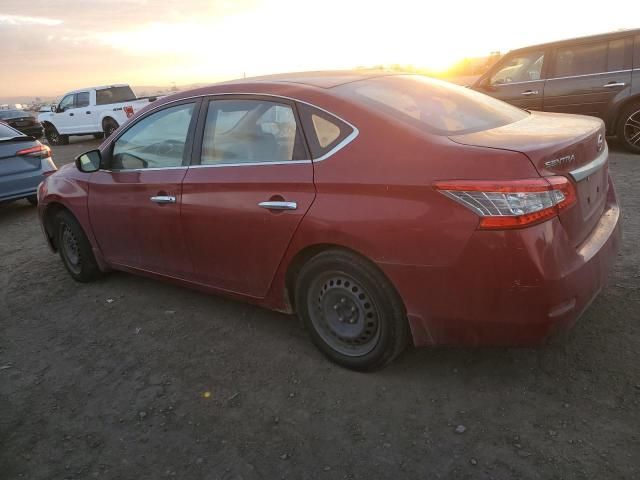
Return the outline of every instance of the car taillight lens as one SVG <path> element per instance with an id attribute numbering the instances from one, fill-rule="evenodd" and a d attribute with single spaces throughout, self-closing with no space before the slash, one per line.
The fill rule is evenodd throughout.
<path id="1" fill-rule="evenodd" d="M 36 145 L 36 146 L 21 150 L 17 151 L 15 156 L 26 156 L 40 158 L 47 158 L 51 157 L 51 149 L 46 145 Z"/>
<path id="2" fill-rule="evenodd" d="M 560 211 L 569 207 L 575 203 L 576 199 L 575 188 L 568 178 L 561 176 L 509 181 L 451 181 L 435 182 L 434 187 L 440 192 L 478 214 L 480 218 L 479 229 L 505 229 L 518 228 L 541 222 L 558 215 Z"/>

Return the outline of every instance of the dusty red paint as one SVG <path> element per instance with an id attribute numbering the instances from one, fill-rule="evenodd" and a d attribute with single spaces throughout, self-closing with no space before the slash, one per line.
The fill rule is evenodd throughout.
<path id="1" fill-rule="evenodd" d="M 520 345 L 537 343 L 554 331 L 571 326 L 603 286 L 620 240 L 618 200 L 605 167 L 595 180 L 601 189 L 588 206 L 582 201 L 548 221 L 525 228 L 506 231 L 478 231 L 478 215 L 434 190 L 433 182 L 445 180 L 509 180 L 566 174 L 570 168 L 548 169 L 543 162 L 571 150 L 578 153 L 571 169 L 595 159 L 594 140 L 603 127 L 601 121 L 585 117 L 535 114 L 519 124 L 451 138 L 426 134 L 376 113 L 359 104 L 332 95 L 331 90 L 301 84 L 260 81 L 234 83 L 181 93 L 150 105 L 147 109 L 182 98 L 230 93 L 246 93 L 279 95 L 314 104 L 347 120 L 359 129 L 358 138 L 326 160 L 311 163 L 136 172 L 98 172 L 86 175 L 69 166 L 48 178 L 41 188 L 39 211 L 43 217 L 54 202 L 66 206 L 81 223 L 102 266 L 170 280 L 211 293 L 221 293 L 272 309 L 292 311 L 286 281 L 291 262 L 308 249 L 337 246 L 355 251 L 374 262 L 385 273 L 404 301 L 415 345 Z M 298 210 L 276 213 L 257 207 L 257 203 L 275 196 L 299 202 Z M 161 192 L 177 196 L 177 204 L 157 206 L 147 199 Z M 100 145 L 103 152 L 110 150 L 110 139 Z"/>

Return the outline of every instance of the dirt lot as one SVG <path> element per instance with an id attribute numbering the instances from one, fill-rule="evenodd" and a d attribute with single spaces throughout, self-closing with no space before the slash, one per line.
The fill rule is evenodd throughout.
<path id="1" fill-rule="evenodd" d="M 570 334 L 538 349 L 411 349 L 389 368 L 376 374 L 356 374 L 331 365 L 313 348 L 295 318 L 118 272 L 94 284 L 80 285 L 71 280 L 58 258 L 47 250 L 32 207 L 23 201 L 0 206 L 0 479 L 156 479 L 170 477 L 185 479 L 347 479 L 398 478 L 595 479 L 640 478 L 640 249 L 640 157 L 622 153 L 614 144 L 611 167 L 624 210 L 625 241 L 610 283 Z M 97 143 L 82 139 L 69 146 L 54 149 L 58 165 Z"/>

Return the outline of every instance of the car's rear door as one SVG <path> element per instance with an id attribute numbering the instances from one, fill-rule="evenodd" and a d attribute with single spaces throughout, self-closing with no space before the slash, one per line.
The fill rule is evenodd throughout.
<path id="1" fill-rule="evenodd" d="M 194 151 L 194 164 L 188 170 L 183 182 L 182 205 L 182 225 L 194 267 L 196 281 L 220 289 L 259 298 L 265 295 L 281 260 L 298 225 L 314 200 L 313 166 L 307 151 L 294 103 L 288 100 L 270 97 L 240 95 L 213 97 L 203 106 Z"/>
<path id="2" fill-rule="evenodd" d="M 532 110 L 541 110 L 543 105 L 543 96 L 545 88 L 545 61 L 546 53 L 544 48 L 524 51 L 518 51 L 507 54 L 492 70 L 476 88 L 482 92 L 521 108 Z"/>
<path id="3" fill-rule="evenodd" d="M 549 75 L 544 94 L 544 111 L 581 114 L 605 118 L 609 106 L 616 96 L 624 94 L 631 89 L 631 63 L 633 39 L 630 37 L 584 43 L 578 43 L 559 46 L 553 52 L 549 70 Z"/>
<path id="4" fill-rule="evenodd" d="M 191 154 L 192 142 L 199 102 L 191 100 L 162 106 L 135 121 L 102 152 L 107 168 L 92 174 L 89 195 L 89 210 L 92 227 L 103 254 L 109 263 L 136 268 L 177 278 L 189 278 L 193 271 L 180 224 L 180 212 L 182 195 L 181 186 Z"/>

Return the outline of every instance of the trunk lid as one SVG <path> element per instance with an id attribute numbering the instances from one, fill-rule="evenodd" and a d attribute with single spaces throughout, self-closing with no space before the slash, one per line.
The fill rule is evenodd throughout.
<path id="1" fill-rule="evenodd" d="M 573 245 L 577 246 L 585 240 L 597 223 L 605 207 L 608 185 L 608 151 L 604 137 L 605 133 L 603 121 L 594 117 L 540 112 L 533 112 L 526 118 L 517 122 L 489 130 L 449 137 L 456 143 L 521 152 L 528 156 L 536 169 L 542 177 L 561 175 L 570 178 L 576 189 L 577 200 L 574 205 L 561 213 L 560 219 Z"/>
<path id="2" fill-rule="evenodd" d="M 0 177 L 4 177 L 31 171 L 35 171 L 41 168 L 41 159 L 27 156 L 17 156 L 16 153 L 21 150 L 31 147 L 36 146 L 37 142 L 30 140 L 28 141 L 0 141 Z"/>

